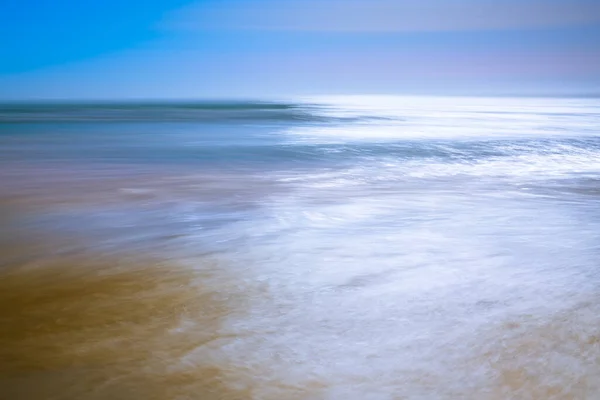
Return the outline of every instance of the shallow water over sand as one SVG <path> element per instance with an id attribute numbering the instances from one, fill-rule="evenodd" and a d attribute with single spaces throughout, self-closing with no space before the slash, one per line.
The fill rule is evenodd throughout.
<path id="1" fill-rule="evenodd" d="M 328 99 L 329 103 L 270 108 L 267 117 L 259 107 L 225 109 L 227 116 L 204 109 L 199 117 L 187 108 L 184 122 L 146 123 L 123 121 L 123 109 L 108 121 L 65 122 L 74 116 L 50 112 L 60 122 L 15 122 L 15 117 L 1 125 L 0 262 L 0 343 L 0 390 L 11 398 L 42 399 L 594 399 L 600 397 L 600 301 L 600 161 L 599 104 L 597 100 L 541 99 L 430 99 Z"/>

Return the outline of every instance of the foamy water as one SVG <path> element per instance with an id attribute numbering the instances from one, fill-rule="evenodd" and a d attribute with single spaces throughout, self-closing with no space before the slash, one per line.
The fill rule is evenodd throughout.
<path id="1" fill-rule="evenodd" d="M 600 107 L 599 99 L 330 97 L 285 103 L 217 104 L 130 106 L 125 105 L 23 106 L 2 109 L 0 131 L 3 243 L 3 274 L 0 341 L 8 343 L 0 364 L 0 383 L 13 398 L 100 399 L 106 398 L 207 399 L 592 399 L 600 397 L 599 261 L 600 257 Z"/>

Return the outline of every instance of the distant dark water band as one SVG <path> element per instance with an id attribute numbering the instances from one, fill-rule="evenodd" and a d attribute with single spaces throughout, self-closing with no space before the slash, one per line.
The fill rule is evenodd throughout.
<path id="1" fill-rule="evenodd" d="M 331 117 L 316 114 L 317 107 L 305 104 L 272 103 L 260 102 L 197 102 L 195 103 L 56 103 L 36 104 L 32 103 L 10 104 L 0 104 L 0 122 L 46 122 L 57 121 L 62 122 L 75 121 L 237 121 L 309 121 L 320 122 L 358 119 L 354 117 Z"/>

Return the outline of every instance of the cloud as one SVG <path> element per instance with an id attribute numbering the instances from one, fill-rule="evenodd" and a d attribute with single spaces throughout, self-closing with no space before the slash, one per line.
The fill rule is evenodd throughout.
<path id="1" fill-rule="evenodd" d="M 600 19 L 600 0 L 246 0 L 223 0 L 213 3 L 201 3 L 179 10 L 166 21 L 165 26 L 174 29 L 200 30 L 209 29 L 338 32 L 406 32 L 484 30 L 535 29 L 598 23 Z"/>

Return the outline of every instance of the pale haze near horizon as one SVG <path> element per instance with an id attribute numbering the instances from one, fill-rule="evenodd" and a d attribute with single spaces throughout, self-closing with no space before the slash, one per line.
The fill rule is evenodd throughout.
<path id="1" fill-rule="evenodd" d="M 0 98 L 4 100 L 57 99 L 156 99 L 229 98 L 269 98 L 337 94 L 460 95 L 592 95 L 600 92 L 600 2 L 589 0 L 532 0 L 495 2 L 490 0 L 428 1 L 400 0 L 291 0 L 286 2 L 269 0 L 238 0 L 179 2 L 176 7 L 161 0 L 146 3 L 155 13 L 136 23 L 137 13 L 145 9 L 142 2 L 119 8 L 116 2 L 108 1 L 101 9 L 89 10 L 84 6 L 71 10 L 67 3 L 55 3 L 47 9 L 27 8 L 28 2 L 14 2 L 4 17 L 3 32 L 7 38 L 7 61 L 0 71 Z M 36 38 L 43 39 L 43 51 L 36 51 Z"/>

